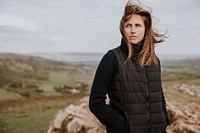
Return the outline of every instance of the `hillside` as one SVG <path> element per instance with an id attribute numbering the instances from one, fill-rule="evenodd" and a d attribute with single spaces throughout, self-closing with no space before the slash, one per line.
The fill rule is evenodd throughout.
<path id="1" fill-rule="evenodd" d="M 16 54 L 2 54 L 1 52 L 0 57 L 0 75 L 1 73 L 0 82 L 0 87 L 20 80 L 24 81 L 35 80 L 47 80 L 48 78 L 48 72 L 49 70 L 54 71 L 58 71 L 63 68 L 64 63 L 38 57 L 29 56 L 25 56 Z"/>
<path id="2" fill-rule="evenodd" d="M 96 67 L 96 63 L 87 62 L 77 63 L 79 62 L 70 63 L 66 63 L 43 58 L 39 57 L 15 54 L 4 54 L 0 53 L 0 75 L 1 73 L 0 82 L 1 85 L 0 90 L 0 133 L 26 133 L 27 131 L 31 131 L 28 133 L 35 133 L 48 131 L 47 130 L 49 123 L 54 115 L 59 109 L 69 105 L 70 104 L 75 102 L 84 96 L 88 95 L 88 90 L 91 85 L 91 80 L 93 76 L 94 71 Z"/>
<path id="3" fill-rule="evenodd" d="M 0 100 L 11 99 L 15 99 L 21 96 L 29 97 L 32 95 L 38 94 L 44 91 L 41 87 L 42 83 L 48 81 L 49 79 L 49 75 L 52 71 L 56 73 L 64 70 L 67 63 L 65 63 L 39 57 L 15 54 L 5 53 L 1 53 L 0 56 L 0 92 L 1 92 L 0 96 Z"/>

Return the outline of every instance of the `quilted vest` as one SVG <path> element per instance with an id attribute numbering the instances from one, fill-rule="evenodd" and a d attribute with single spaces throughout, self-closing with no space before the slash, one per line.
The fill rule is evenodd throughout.
<path id="1" fill-rule="evenodd" d="M 118 64 L 118 70 L 110 85 L 108 94 L 110 99 L 110 106 L 116 109 L 120 113 L 125 116 L 129 124 L 129 128 L 128 133 L 161 133 L 165 131 L 167 124 L 165 115 L 163 111 L 162 98 L 162 93 L 161 76 L 160 63 L 146 67 L 139 67 L 134 60 L 129 63 L 125 63 L 127 56 L 120 47 L 118 47 L 112 50 L 111 50 L 116 57 Z"/>

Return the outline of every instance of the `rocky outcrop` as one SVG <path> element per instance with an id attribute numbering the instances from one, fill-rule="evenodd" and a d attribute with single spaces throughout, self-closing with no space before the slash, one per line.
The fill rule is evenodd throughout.
<path id="1" fill-rule="evenodd" d="M 200 97 L 200 86 L 190 85 L 183 83 L 181 84 L 175 84 L 173 88 L 177 89 L 181 91 L 183 91 L 183 93 L 193 96 Z"/>
<path id="2" fill-rule="evenodd" d="M 169 115 L 170 119 L 170 125 L 167 130 L 168 133 L 199 133 L 200 131 L 200 126 L 199 115 L 200 107 L 198 106 L 197 105 L 196 110 L 197 112 L 192 111 L 189 106 L 185 105 L 175 104 L 171 102 L 168 102 L 167 105 Z"/>
<path id="3" fill-rule="evenodd" d="M 49 128 L 48 133 L 105 133 L 105 127 L 102 125 L 100 123 L 93 114 L 89 111 L 88 106 L 88 97 L 84 97 L 78 104 L 73 105 L 73 104 L 58 112 L 55 117 Z M 196 106 L 196 112 L 195 112 L 191 110 L 189 105 L 181 105 L 177 103 L 173 102 L 167 102 L 167 108 L 169 113 L 170 121 L 170 125 L 167 129 L 167 133 L 199 133 L 200 131 L 199 113 L 197 112 L 200 110 L 200 106 Z"/>
<path id="4" fill-rule="evenodd" d="M 60 111 L 56 114 L 55 118 L 51 124 L 49 129 L 47 133 L 105 133 L 105 129 L 103 125 L 101 125 L 94 115 L 89 111 L 88 104 L 89 97 L 84 97 L 86 98 L 81 99 L 79 103 L 75 105 L 73 105 L 73 104 Z"/>

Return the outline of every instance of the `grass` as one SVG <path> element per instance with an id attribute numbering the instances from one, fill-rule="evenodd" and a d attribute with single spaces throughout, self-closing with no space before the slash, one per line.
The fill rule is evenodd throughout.
<path id="1" fill-rule="evenodd" d="M 73 85 L 77 83 L 78 82 L 88 83 L 90 88 L 92 83 L 92 79 L 94 75 L 95 66 L 94 62 L 93 64 L 83 64 L 79 63 L 81 64 L 69 64 L 64 67 L 62 71 L 54 72 L 56 71 L 50 71 L 49 74 L 48 80 L 44 81 L 40 81 L 41 85 L 40 88 L 47 92 L 53 92 L 54 90 L 53 88 L 56 86 L 62 85 L 64 84 Z"/>
<path id="2" fill-rule="evenodd" d="M 20 95 L 13 92 L 7 92 L 6 90 L 2 89 L 0 89 L 0 101 L 11 100 L 16 100 L 22 98 Z"/>
<path id="3" fill-rule="evenodd" d="M 0 129 L 1 133 L 44 133 L 47 131 L 51 121 L 53 120 L 54 116 L 58 111 L 59 110 L 64 108 L 70 104 L 77 102 L 78 100 L 88 94 L 84 94 L 79 94 L 71 95 L 69 94 L 64 96 L 64 95 L 60 97 L 51 97 L 41 98 L 37 100 L 33 103 L 31 102 L 27 102 L 27 104 L 22 104 L 24 105 L 20 107 L 8 108 L 8 110 L 0 114 Z M 6 130 L 2 131 L 1 129 L 6 126 Z"/>
<path id="4" fill-rule="evenodd" d="M 65 71 L 61 71 L 59 72 L 50 72 L 49 75 L 49 79 L 46 81 L 41 81 L 41 84 L 40 89 L 41 87 L 44 91 L 48 92 L 49 90 L 50 92 L 55 91 L 52 89 L 56 86 L 63 84 L 72 84 L 76 82 L 69 76 L 69 72 Z"/>

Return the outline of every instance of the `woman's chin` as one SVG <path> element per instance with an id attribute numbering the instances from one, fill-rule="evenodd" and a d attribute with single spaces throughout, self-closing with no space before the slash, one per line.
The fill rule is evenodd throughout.
<path id="1" fill-rule="evenodd" d="M 140 42 L 136 41 L 130 41 L 131 44 L 138 44 Z"/>

